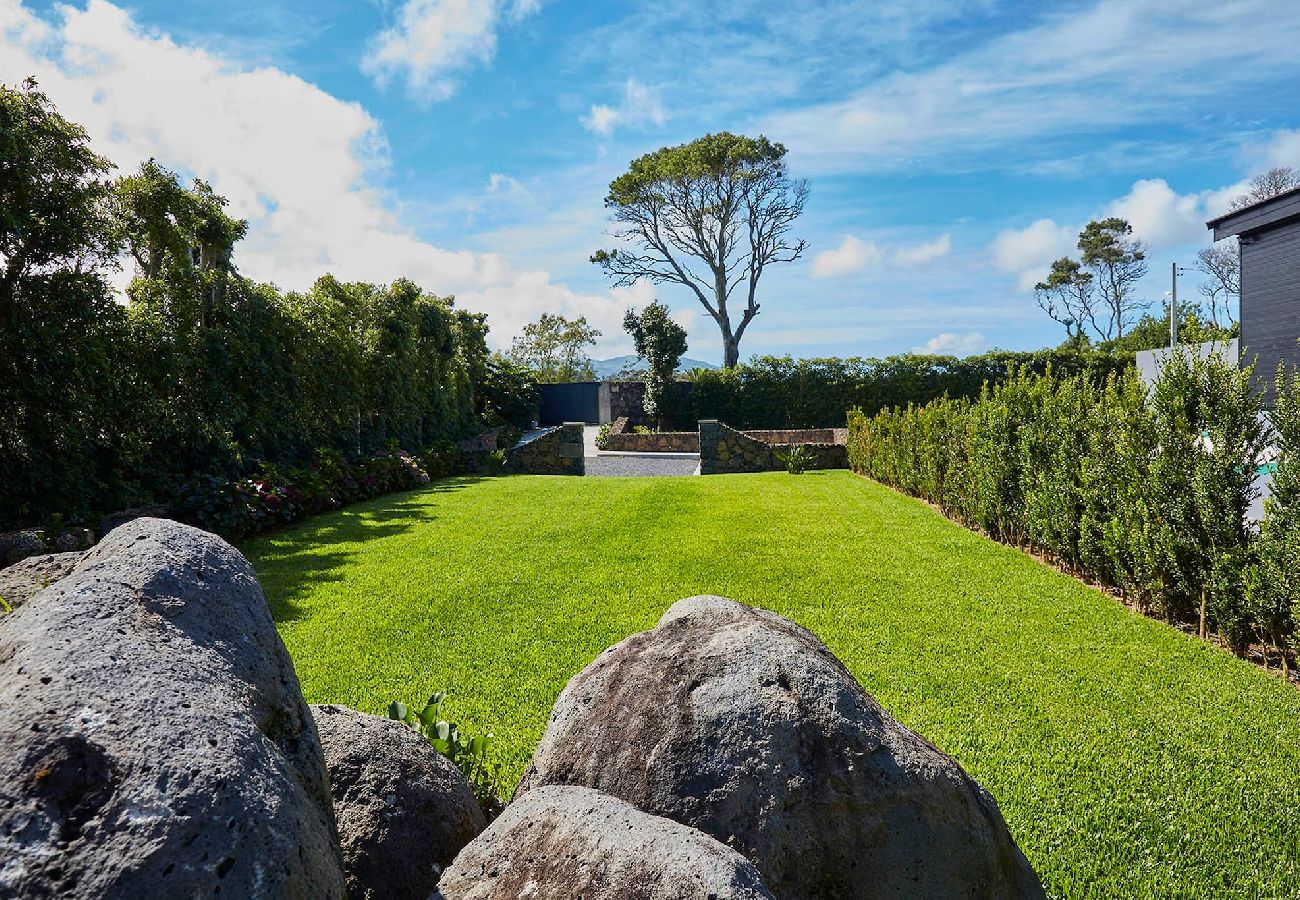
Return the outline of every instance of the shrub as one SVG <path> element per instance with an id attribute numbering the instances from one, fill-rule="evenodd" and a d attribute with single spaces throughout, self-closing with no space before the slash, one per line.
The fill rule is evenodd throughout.
<path id="1" fill-rule="evenodd" d="M 1113 373 L 1100 382 L 1093 374 L 1031 374 L 1025 366 L 984 389 L 976 400 L 940 398 L 922 406 L 887 409 L 871 417 L 856 409 L 849 413 L 849 456 L 852 469 L 938 504 L 946 513 L 999 539 L 1043 550 L 1068 568 L 1123 591 L 1145 610 L 1157 611 L 1172 621 L 1196 621 L 1203 636 L 1212 627 L 1238 652 L 1254 638 L 1282 644 L 1291 627 L 1300 542 L 1295 539 L 1300 477 L 1284 466 L 1300 466 L 1300 378 L 1281 390 L 1273 418 L 1282 458 L 1277 491 L 1259 541 L 1254 542 L 1245 517 L 1254 494 L 1255 464 L 1265 445 L 1260 395 L 1254 388 L 1252 370 L 1215 357 L 1202 359 L 1176 354 L 1149 393 L 1135 372 Z"/>
<path id="2" fill-rule="evenodd" d="M 597 433 L 595 441 L 595 446 L 602 451 L 608 449 L 608 439 L 613 427 L 613 422 L 608 422 L 601 425 Z"/>
<path id="3" fill-rule="evenodd" d="M 846 410 L 856 408 L 871 416 L 886 409 L 926 404 L 945 396 L 952 399 L 978 399 L 985 384 L 998 384 L 1022 369 L 1028 374 L 1045 374 L 1049 369 L 1060 376 L 1085 374 L 1100 384 L 1111 374 L 1133 369 L 1133 354 L 1049 350 L 1030 352 L 995 351 L 962 359 L 950 356 L 906 355 L 877 359 L 850 358 L 794 359 L 790 357 L 756 357 L 731 369 L 693 370 L 686 375 L 692 381 L 687 410 L 675 411 L 673 418 L 689 421 L 716 418 L 734 427 L 771 429 L 837 427 L 844 425 Z"/>
<path id="4" fill-rule="evenodd" d="M 443 719 L 443 706 L 448 692 L 438 692 L 418 711 L 400 702 L 391 702 L 388 708 L 388 718 L 404 723 L 418 732 L 441 754 L 457 766 L 473 788 L 477 801 L 489 820 L 495 818 L 504 807 L 500 789 L 500 764 L 489 763 L 488 754 L 494 735 L 490 734 L 469 738 L 462 734 L 456 723 Z"/>
<path id="5" fill-rule="evenodd" d="M 813 460 L 811 452 L 805 447 L 800 444 L 785 452 L 777 451 L 775 456 L 785 465 L 787 472 L 793 475 L 803 474 Z"/>

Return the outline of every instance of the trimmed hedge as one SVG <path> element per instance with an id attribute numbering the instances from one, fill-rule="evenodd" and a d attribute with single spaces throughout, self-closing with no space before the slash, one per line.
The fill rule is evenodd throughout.
<path id="1" fill-rule="evenodd" d="M 849 465 L 857 471 L 938 505 L 946 514 L 1005 542 L 1036 548 L 1076 572 L 1121 591 L 1146 611 L 1158 612 L 1170 621 L 1197 621 L 1203 634 L 1214 628 L 1238 652 L 1255 640 L 1285 647 L 1293 630 L 1291 613 L 1300 581 L 1300 554 L 1283 523 L 1295 519 L 1300 491 L 1300 379 L 1284 383 L 1271 426 L 1282 436 L 1277 481 L 1262 532 L 1277 539 L 1259 542 L 1246 521 L 1259 459 L 1265 451 L 1269 428 L 1250 372 L 1221 359 L 1191 360 L 1177 354 L 1149 392 L 1135 372 L 1112 373 L 1101 383 L 1089 375 L 1033 374 L 1023 367 L 998 384 L 986 385 L 976 400 L 941 398 L 924 405 L 889 409 L 872 416 L 855 409 L 849 415 Z"/>
<path id="2" fill-rule="evenodd" d="M 984 384 L 1001 382 L 1011 370 L 1045 374 L 1049 369 L 1060 375 L 1087 374 L 1096 381 L 1133 368 L 1133 354 L 1046 350 L 1030 352 L 997 351 L 961 359 L 950 356 L 897 355 L 883 359 L 759 357 L 730 369 L 693 370 L 686 375 L 693 382 L 690 396 L 681 404 L 689 407 L 690 421 L 715 418 L 742 429 L 769 429 L 843 427 L 847 409 L 856 408 L 870 415 L 887 408 L 926 403 L 942 396 L 953 398 L 978 397 Z M 681 421 L 684 410 L 673 409 L 673 419 Z"/>

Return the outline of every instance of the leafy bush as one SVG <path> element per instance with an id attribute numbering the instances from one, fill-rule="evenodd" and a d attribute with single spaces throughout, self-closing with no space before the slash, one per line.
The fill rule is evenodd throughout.
<path id="1" fill-rule="evenodd" d="M 315 460 L 306 467 L 283 469 L 267 463 L 250 477 L 231 479 L 215 474 L 197 476 L 186 481 L 178 493 L 175 506 L 180 516 L 206 529 L 234 539 L 244 537 L 355 501 L 428 483 L 429 477 L 414 458 L 399 449 L 347 463 L 336 450 L 318 450 Z"/>
<path id="2" fill-rule="evenodd" d="M 938 504 L 946 513 L 1001 540 L 1046 552 L 1067 568 L 1119 590 L 1143 608 L 1173 621 L 1194 621 L 1203 635 L 1212 628 L 1238 652 L 1255 639 L 1281 644 L 1292 626 L 1294 570 L 1300 555 L 1290 544 L 1299 491 L 1289 468 L 1300 455 L 1300 416 L 1283 391 L 1273 418 L 1283 459 L 1277 493 L 1260 540 L 1254 541 L 1245 516 L 1255 495 L 1255 467 L 1267 443 L 1260 396 L 1252 382 L 1252 371 L 1215 357 L 1200 359 L 1178 353 L 1149 392 L 1134 372 L 1112 373 L 1101 383 L 1092 375 L 1032 374 L 1024 367 L 984 389 L 976 400 L 940 398 L 925 405 L 885 410 L 871 417 L 856 409 L 849 414 L 849 456 L 852 469 Z"/>
<path id="3" fill-rule="evenodd" d="M 813 460 L 811 452 L 805 447 L 800 444 L 785 452 L 777 451 L 776 456 L 786 467 L 787 471 L 793 475 L 803 474 Z"/>
<path id="4" fill-rule="evenodd" d="M 595 446 L 602 451 L 608 449 L 608 439 L 613 427 L 614 422 L 607 422 L 600 426 L 595 439 Z"/>
<path id="5" fill-rule="evenodd" d="M 716 418 L 738 428 L 773 429 L 843 427 L 846 409 L 858 408 L 870 416 L 883 409 L 924 404 L 945 396 L 955 399 L 977 398 L 985 384 L 1003 382 L 1011 370 L 1044 373 L 1050 369 L 1058 375 L 1088 374 L 1096 381 L 1133 368 L 1133 354 L 1049 350 L 1030 352 L 995 351 L 979 356 L 966 357 L 906 355 L 877 359 L 849 358 L 796 359 L 770 356 L 756 357 L 731 369 L 693 370 L 687 374 L 692 386 L 683 411 L 673 410 L 673 420 L 683 421 Z"/>
<path id="6" fill-rule="evenodd" d="M 456 723 L 443 719 L 443 705 L 448 694 L 444 691 L 434 694 L 420 711 L 394 700 L 388 707 L 388 718 L 404 723 L 418 732 L 441 754 L 457 766 L 473 788 L 477 801 L 490 821 L 504 809 L 500 788 L 500 765 L 489 762 L 487 755 L 494 735 L 490 734 L 469 738 L 462 734 Z"/>

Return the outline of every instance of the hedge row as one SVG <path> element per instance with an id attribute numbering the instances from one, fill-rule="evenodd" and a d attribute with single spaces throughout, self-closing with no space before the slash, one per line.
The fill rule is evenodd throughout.
<path id="1" fill-rule="evenodd" d="M 868 414 L 910 403 L 923 404 L 940 397 L 960 398 L 978 396 L 984 384 L 1000 382 L 1012 369 L 1040 373 L 1050 370 L 1062 375 L 1085 373 L 1097 379 L 1133 368 L 1133 354 L 1046 350 L 1030 352 L 996 351 L 966 358 L 907 354 L 883 359 L 759 357 L 730 369 L 694 370 L 687 375 L 693 385 L 688 398 L 672 411 L 674 420 L 718 419 L 739 428 L 767 429 L 844 427 L 846 409 L 857 408 Z"/>
<path id="2" fill-rule="evenodd" d="M 451 441 L 441 440 L 414 456 L 398 448 L 350 460 L 337 450 L 318 450 L 310 460 L 299 466 L 262 465 L 249 475 L 233 478 L 212 474 L 196 476 L 183 485 L 175 500 L 174 514 L 179 518 L 234 540 L 353 503 L 388 493 L 416 488 L 434 478 L 483 472 L 497 474 L 505 456 L 503 450 L 462 451 Z M 517 429 L 503 429 L 499 438 L 502 447 L 514 442 L 520 433 Z"/>
<path id="3" fill-rule="evenodd" d="M 857 409 L 849 414 L 849 455 L 852 469 L 937 504 L 946 514 L 1008 543 L 1037 548 L 1070 569 L 1121 591 L 1146 611 L 1158 612 L 1171 621 L 1195 621 L 1204 634 L 1213 628 L 1238 652 L 1256 641 L 1282 648 L 1291 640 L 1300 579 L 1300 379 L 1281 379 L 1276 408 L 1265 417 L 1250 372 L 1221 359 L 1191 360 L 1177 355 L 1149 391 L 1134 372 L 1113 373 L 1102 382 L 1086 376 L 1035 375 L 1022 368 L 999 384 L 986 386 L 975 400 L 945 398 L 868 415 Z M 1270 445 L 1278 454 L 1273 496 L 1259 534 L 1246 521 L 1258 468 Z"/>

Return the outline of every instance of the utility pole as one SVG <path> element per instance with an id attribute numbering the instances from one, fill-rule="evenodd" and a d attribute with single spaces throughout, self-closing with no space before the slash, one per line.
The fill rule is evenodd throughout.
<path id="1" fill-rule="evenodd" d="M 1171 284 L 1170 325 L 1170 345 L 1171 349 L 1178 345 L 1178 317 L 1177 276 L 1185 273 L 1185 269 L 1180 267 L 1174 261 L 1171 265 Z"/>

